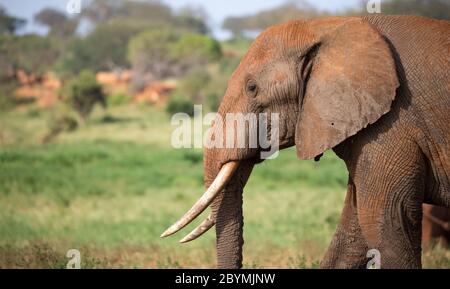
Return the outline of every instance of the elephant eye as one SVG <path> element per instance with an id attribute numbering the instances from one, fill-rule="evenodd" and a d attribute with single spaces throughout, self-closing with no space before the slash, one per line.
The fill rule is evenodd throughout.
<path id="1" fill-rule="evenodd" d="M 246 90 L 249 95 L 253 97 L 256 95 L 257 91 L 257 86 L 255 82 L 251 80 L 249 80 L 246 85 Z"/>

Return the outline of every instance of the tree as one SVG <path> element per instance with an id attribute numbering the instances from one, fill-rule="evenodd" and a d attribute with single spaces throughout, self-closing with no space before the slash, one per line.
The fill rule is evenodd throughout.
<path id="1" fill-rule="evenodd" d="M 172 12 L 169 6 L 162 3 L 154 1 L 133 1 L 125 0 L 127 1 L 111 0 L 94 0 L 90 5 L 83 10 L 82 15 L 93 23 L 97 24 L 106 22 L 112 19 L 127 19 L 143 20 L 154 23 L 166 23 L 170 21 L 172 17 Z"/>
<path id="2" fill-rule="evenodd" d="M 132 36 L 144 30 L 147 26 L 141 22 L 128 19 L 117 19 L 109 22 L 100 24 L 90 33 L 86 37 L 73 39 L 69 45 L 67 51 L 59 62 L 58 68 L 61 73 L 71 75 L 77 74 L 84 69 L 89 69 L 93 71 L 108 70 L 112 70 L 120 68 L 128 67 L 129 63 L 127 59 L 127 44 Z"/>
<path id="3" fill-rule="evenodd" d="M 233 35 L 233 38 L 242 38 L 243 36 L 244 30 L 246 30 L 248 25 L 246 19 L 243 17 L 229 17 L 224 20 L 224 21 L 222 25 L 223 28 L 230 31 Z"/>
<path id="4" fill-rule="evenodd" d="M 190 33 L 181 36 L 179 40 L 171 46 L 171 57 L 186 66 L 192 66 L 201 65 L 218 60 L 219 60 L 222 55 L 220 44 L 216 40 L 205 35 L 198 34 L 194 33 Z"/>
<path id="5" fill-rule="evenodd" d="M 210 31 L 204 20 L 206 17 L 205 13 L 201 9 L 185 8 L 178 14 L 174 13 L 169 6 L 159 1 L 138 1 L 98 0 L 94 0 L 88 7 L 83 10 L 82 16 L 96 25 L 114 20 L 122 19 L 131 19 L 145 23 L 149 28 L 155 26 L 164 26 L 171 29 L 179 31 L 187 31 L 206 34 Z"/>
<path id="6" fill-rule="evenodd" d="M 0 6 L 0 33 L 3 34 L 13 34 L 19 29 L 25 25 L 26 21 L 22 19 L 18 18 L 8 15 L 4 7 Z"/>
<path id="7" fill-rule="evenodd" d="M 45 26 L 49 28 L 49 34 L 54 35 L 58 37 L 63 37 L 65 38 L 74 34 L 78 26 L 78 19 L 74 18 L 70 19 L 62 12 L 58 10 L 51 8 L 45 8 L 35 15 L 34 16 L 34 21 L 39 24 Z"/>
<path id="8" fill-rule="evenodd" d="M 6 36 L 1 38 L 0 41 L 1 50 L 3 50 L 4 54 L 8 61 L 8 66 L 13 70 L 21 69 L 26 71 L 27 73 L 37 75 L 35 76 L 40 76 L 52 68 L 58 56 L 59 52 L 52 39 L 36 35 L 26 35 L 24 36 Z"/>
<path id="9" fill-rule="evenodd" d="M 205 21 L 208 17 L 205 11 L 200 8 L 184 7 L 180 12 L 175 19 L 175 26 L 183 28 L 187 31 L 194 32 L 202 34 L 209 34 L 210 30 Z"/>
<path id="10" fill-rule="evenodd" d="M 84 123 L 86 121 L 93 109 L 96 104 L 99 104 L 106 108 L 106 99 L 101 86 L 97 83 L 94 72 L 88 70 L 84 70 L 77 76 L 72 79 L 62 88 L 61 92 L 67 102 L 80 116 Z"/>
<path id="11" fill-rule="evenodd" d="M 196 69 L 185 75 L 181 80 L 177 88 L 174 92 L 174 94 L 182 94 L 186 96 L 190 100 L 195 103 L 202 103 L 205 99 L 206 95 L 206 89 L 211 78 L 208 72 L 204 69 Z"/>
<path id="12" fill-rule="evenodd" d="M 233 33 L 234 38 L 238 38 L 243 37 L 246 31 L 260 31 L 270 26 L 293 19 L 307 19 L 326 15 L 326 13 L 319 12 L 306 1 L 297 1 L 295 2 L 289 2 L 276 8 L 259 12 L 259 13 L 252 15 L 248 15 L 240 17 L 230 17 L 225 19 L 222 26 L 226 29 Z"/>
<path id="13" fill-rule="evenodd" d="M 106 21 L 115 15 L 117 10 L 121 3 L 121 1 L 117 0 L 93 0 L 90 5 L 82 10 L 82 17 L 86 18 L 95 24 Z"/>
<path id="14" fill-rule="evenodd" d="M 220 43 L 205 35 L 192 33 L 186 34 L 179 34 L 167 29 L 151 29 L 140 34 L 130 40 L 128 52 L 129 60 L 132 64 L 134 75 L 135 88 L 139 89 L 148 82 L 152 80 L 182 75 L 188 71 L 206 63 L 219 59 L 221 55 Z"/>
<path id="15" fill-rule="evenodd" d="M 178 35 L 168 29 L 152 29 L 141 33 L 131 39 L 128 46 L 128 57 L 132 65 L 134 73 L 133 77 L 134 89 L 141 90 L 146 83 L 152 80 L 165 78 L 172 75 L 179 75 L 179 69 L 175 64 L 173 59 L 170 54 L 170 48 L 178 39 Z"/>

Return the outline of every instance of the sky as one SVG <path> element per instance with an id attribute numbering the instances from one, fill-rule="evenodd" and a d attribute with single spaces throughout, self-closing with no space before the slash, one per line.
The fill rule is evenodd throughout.
<path id="1" fill-rule="evenodd" d="M 230 16 L 239 16 L 258 13 L 260 11 L 276 7 L 287 2 L 287 0 L 164 0 L 162 1 L 176 10 L 188 6 L 201 7 L 205 10 L 209 17 L 209 23 L 213 30 L 214 36 L 224 39 L 228 36 L 227 32 L 221 29 L 221 24 L 224 19 Z M 68 0 L 0 0 L 0 5 L 4 6 L 8 13 L 28 20 L 27 26 L 25 27 L 23 32 L 32 32 L 43 33 L 45 29 L 32 22 L 33 15 L 46 7 L 50 7 L 65 11 Z M 331 12 L 343 10 L 358 5 L 361 0 L 306 0 L 320 10 L 326 10 Z M 87 0 L 81 0 L 82 6 L 87 4 Z M 296 2 L 291 0 L 290 2 Z"/>

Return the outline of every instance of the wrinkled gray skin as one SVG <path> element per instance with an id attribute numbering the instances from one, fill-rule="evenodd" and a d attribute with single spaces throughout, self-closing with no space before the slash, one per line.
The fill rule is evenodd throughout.
<path id="1" fill-rule="evenodd" d="M 347 195 L 340 223 L 321 264 L 325 268 L 362 268 L 367 262 L 366 253 L 368 249 L 375 248 L 381 251 L 381 268 L 421 268 L 421 206 L 423 202 L 450 207 L 450 131 L 449 54 L 450 22 L 417 17 L 401 16 L 373 16 L 375 17 L 329 18 L 307 21 L 294 21 L 269 28 L 256 39 L 232 76 L 219 110 L 221 116 L 229 112 L 280 112 L 280 148 L 296 145 L 299 159 L 311 159 L 330 148 L 345 162 L 349 174 Z M 217 256 L 218 268 L 240 268 L 242 263 L 243 229 L 242 192 L 254 165 L 260 161 L 257 149 L 206 149 L 204 162 L 206 187 L 210 185 L 222 165 L 230 161 L 239 160 L 241 164 L 231 181 L 211 206 L 213 214 L 216 218 Z"/>

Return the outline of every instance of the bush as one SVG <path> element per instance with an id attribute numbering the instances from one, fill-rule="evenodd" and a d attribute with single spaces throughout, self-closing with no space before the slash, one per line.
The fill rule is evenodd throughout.
<path id="1" fill-rule="evenodd" d="M 214 112 L 217 112 L 220 104 L 222 95 L 217 94 L 219 93 L 214 92 L 210 92 L 209 94 L 208 92 L 206 99 L 207 108 Z"/>
<path id="2" fill-rule="evenodd" d="M 170 77 L 177 77 L 185 74 L 190 71 L 203 67 L 208 63 L 218 61 L 222 55 L 220 44 L 215 40 L 207 36 L 195 33 L 181 34 L 168 29 L 150 29 L 137 35 L 131 39 L 128 45 L 128 58 L 133 67 L 134 72 L 133 77 L 134 88 L 138 90 L 143 88 L 145 84 L 154 80 L 158 80 Z"/>
<path id="3" fill-rule="evenodd" d="M 104 107 L 106 107 L 106 99 L 101 86 L 97 82 L 94 73 L 90 71 L 86 70 L 83 71 L 77 76 L 71 80 L 63 87 L 62 92 L 67 102 L 79 115 L 83 121 L 86 121 L 88 117 L 97 103 L 101 104 Z"/>
<path id="4" fill-rule="evenodd" d="M 55 139 L 60 133 L 65 132 L 70 132 L 76 130 L 78 126 L 78 123 L 75 117 L 74 117 L 69 113 L 62 111 L 51 117 L 51 118 L 48 122 L 48 131 L 42 139 L 42 143 L 48 143 Z"/>
<path id="5" fill-rule="evenodd" d="M 126 104 L 130 99 L 130 97 L 123 93 L 116 93 L 107 97 L 107 105 L 110 106 L 119 106 L 123 104 Z"/>
<path id="6" fill-rule="evenodd" d="M 221 47 L 219 43 L 212 38 L 205 35 L 192 33 L 184 35 L 175 43 L 170 47 L 171 51 L 171 55 L 173 59 L 177 60 L 182 63 L 189 66 L 196 65 L 200 65 L 216 61 L 220 59 L 222 55 Z"/>
<path id="7" fill-rule="evenodd" d="M 201 103 L 204 101 L 206 93 L 206 89 L 210 81 L 211 77 L 207 71 L 203 69 L 196 69 L 187 74 L 181 79 L 177 88 L 172 94 L 179 95 L 185 95 L 187 99 L 195 103 Z"/>
<path id="8" fill-rule="evenodd" d="M 193 116 L 194 114 L 194 103 L 191 101 L 178 95 L 173 95 L 169 100 L 168 104 L 167 105 L 166 110 L 169 114 L 173 114 L 181 112 L 183 112 L 189 115 L 189 116 Z"/>
<path id="9" fill-rule="evenodd" d="M 21 69 L 36 76 L 40 76 L 51 69 L 59 55 L 58 49 L 55 40 L 50 38 L 36 35 L 25 35 L 21 36 L 0 37 L 0 52 L 3 59 L 0 59 L 1 70 L 0 75 L 4 76 L 5 72 L 11 69 L 16 70 Z"/>
<path id="10" fill-rule="evenodd" d="M 0 111 L 7 111 L 11 109 L 15 106 L 15 103 L 11 96 L 6 92 L 2 89 L 0 89 Z"/>

